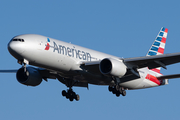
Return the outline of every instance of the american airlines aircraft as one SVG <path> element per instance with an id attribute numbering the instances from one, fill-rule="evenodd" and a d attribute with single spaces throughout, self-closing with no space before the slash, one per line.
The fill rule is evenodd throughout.
<path id="1" fill-rule="evenodd" d="M 33 34 L 29 34 L 19 35 L 12 38 L 8 45 L 8 49 L 10 53 L 13 57 L 17 59 L 18 63 L 22 65 L 21 69 L 15 70 L 1 70 L 0 72 L 16 72 L 16 77 L 19 82 L 25 85 L 30 86 L 36 86 L 40 84 L 43 80 L 47 81 L 47 79 L 56 79 L 67 86 L 69 90 L 63 90 L 62 95 L 71 101 L 80 99 L 79 95 L 74 92 L 72 88 L 73 86 L 84 87 L 88 88 L 88 84 L 100 85 L 104 85 L 108 86 L 109 91 L 116 95 L 117 97 L 121 95 L 126 97 L 126 90 L 141 89 L 164 85 L 168 85 L 168 79 L 180 77 L 180 74 L 168 75 L 163 75 L 159 72 L 161 67 L 166 69 L 166 66 L 172 64 L 180 62 L 180 53 L 164 54 L 163 55 L 167 36 L 168 28 L 161 28 L 154 42 L 150 48 L 146 56 L 142 57 L 128 58 L 122 58 L 110 55 L 89 49 L 72 44 L 61 41 L 51 38 L 39 35 Z M 33 65 L 31 66 L 25 66 L 27 65 Z"/>

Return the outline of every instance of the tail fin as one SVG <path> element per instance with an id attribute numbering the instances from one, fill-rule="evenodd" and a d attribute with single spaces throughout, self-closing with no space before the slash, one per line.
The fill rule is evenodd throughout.
<path id="1" fill-rule="evenodd" d="M 162 27 L 156 38 L 154 42 L 150 48 L 146 56 L 160 55 L 165 53 L 164 52 L 166 41 L 168 30 L 167 28 Z M 151 69 L 154 71 L 160 73 L 160 68 L 154 68 L 156 69 Z"/>

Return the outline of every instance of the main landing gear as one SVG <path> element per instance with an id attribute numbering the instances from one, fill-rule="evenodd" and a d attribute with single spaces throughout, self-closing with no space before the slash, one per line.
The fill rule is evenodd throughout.
<path id="1" fill-rule="evenodd" d="M 66 90 L 68 91 L 64 90 L 62 92 L 62 96 L 65 97 L 71 101 L 75 100 L 78 101 L 79 101 L 80 97 L 79 95 L 74 92 L 72 88 L 77 82 L 70 79 L 64 79 L 66 80 L 66 84 L 65 82 L 66 86 L 70 89 Z"/>
<path id="2" fill-rule="evenodd" d="M 62 96 L 63 96 L 70 100 L 70 101 L 74 101 L 72 100 L 76 99 L 74 100 L 79 101 L 80 98 L 78 94 L 77 94 L 70 88 L 71 89 L 67 90 L 67 93 L 64 89 L 62 92 Z"/>
<path id="3" fill-rule="evenodd" d="M 119 97 L 121 93 L 122 96 L 126 96 L 126 92 L 124 88 L 119 86 L 120 85 L 116 85 L 114 86 L 110 86 L 108 87 L 109 91 L 113 93 L 114 95 L 115 93 L 117 97 Z"/>

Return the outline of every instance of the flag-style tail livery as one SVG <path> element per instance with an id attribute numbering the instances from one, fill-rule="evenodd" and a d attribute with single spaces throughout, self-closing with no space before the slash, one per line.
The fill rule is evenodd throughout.
<path id="1" fill-rule="evenodd" d="M 166 41 L 168 30 L 167 28 L 162 27 L 157 36 L 154 42 L 148 52 L 146 56 L 160 55 L 164 54 L 165 47 Z M 161 67 L 152 69 L 154 71 L 160 73 L 160 71 Z"/>

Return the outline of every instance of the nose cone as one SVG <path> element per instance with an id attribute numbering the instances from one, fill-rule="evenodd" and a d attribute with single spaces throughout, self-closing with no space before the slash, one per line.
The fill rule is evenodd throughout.
<path id="1" fill-rule="evenodd" d="M 21 42 L 17 41 L 15 41 L 11 40 L 8 44 L 8 50 L 12 56 L 13 56 L 18 59 L 21 59 L 22 57 L 22 53 L 24 52 L 23 48 L 23 44 Z"/>

